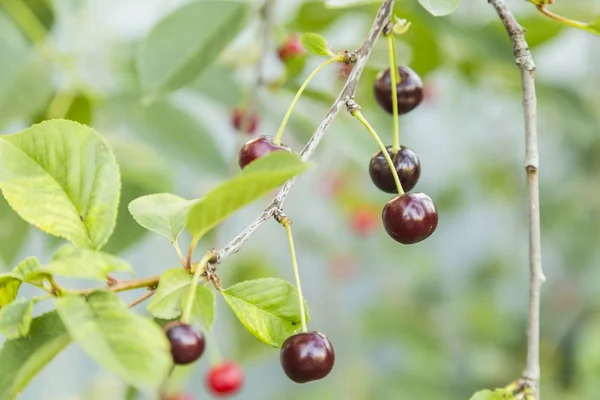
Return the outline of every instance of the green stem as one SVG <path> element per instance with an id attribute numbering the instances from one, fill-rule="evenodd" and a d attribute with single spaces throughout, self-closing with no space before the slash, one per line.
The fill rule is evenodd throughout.
<path id="1" fill-rule="evenodd" d="M 398 78 L 397 63 L 394 40 L 394 36 L 393 32 L 387 35 L 388 50 L 390 69 L 391 90 L 392 94 L 393 114 L 393 126 L 394 132 L 393 136 L 392 153 L 397 153 L 400 148 L 399 135 L 398 106 L 397 89 L 397 84 L 400 83 Z"/>
<path id="2" fill-rule="evenodd" d="M 590 24 L 575 20 L 564 17 L 560 15 L 554 13 L 547 9 L 544 4 L 538 4 L 534 1 L 528 0 L 535 5 L 539 12 L 548 17 L 565 25 L 575 28 L 583 30 L 599 35 L 600 33 L 596 30 L 590 26 Z"/>
<path id="3" fill-rule="evenodd" d="M 212 251 L 208 251 L 202 258 L 196 267 L 192 280 L 187 300 L 181 318 L 181 322 L 185 323 L 189 323 L 190 318 L 194 300 L 196 296 L 196 290 L 201 276 L 204 272 L 207 265 L 210 260 L 214 257 L 214 253 Z"/>
<path id="4" fill-rule="evenodd" d="M 186 265 L 186 260 L 182 252 L 177 240 L 176 240 L 172 242 L 172 243 L 178 256 L 183 267 L 185 268 L 187 264 Z"/>
<path id="5" fill-rule="evenodd" d="M 391 171 L 397 188 L 398 194 L 400 196 L 404 194 L 404 191 L 401 184 L 392 160 L 385 146 L 371 125 L 367 121 L 364 117 L 359 110 L 355 110 L 350 113 L 359 120 L 367 129 L 380 148 L 389 166 Z"/>
<path id="6" fill-rule="evenodd" d="M 301 285 L 295 250 L 290 220 L 288 218 L 284 218 L 281 223 L 284 227 L 286 231 L 290 250 L 294 275 L 298 296 L 300 310 L 301 324 L 303 333 L 308 331 L 307 327 L 305 310 L 304 305 L 304 299 L 302 293 Z"/>
<path id="7" fill-rule="evenodd" d="M 41 23 L 37 17 L 26 4 L 24 1 L 4 0 L 1 3 L 13 19 L 16 21 L 32 42 L 37 43 L 42 42 L 46 34 L 46 27 Z"/>
<path id="8" fill-rule="evenodd" d="M 278 130 L 273 142 L 277 145 L 281 144 L 281 141 L 285 128 L 293 110 L 293 109 L 301 96 L 303 92 L 308 85 L 311 80 L 323 69 L 328 65 L 337 62 L 343 62 L 343 56 L 337 55 L 330 58 L 324 62 L 311 72 L 297 92 L 288 109 Z"/>

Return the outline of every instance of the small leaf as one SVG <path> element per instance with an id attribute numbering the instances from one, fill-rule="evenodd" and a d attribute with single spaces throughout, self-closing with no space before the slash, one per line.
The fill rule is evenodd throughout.
<path id="1" fill-rule="evenodd" d="M 502 389 L 498 389 L 494 391 L 488 390 L 483 390 L 476 393 L 472 396 L 470 400 L 513 400 L 515 397 L 508 391 Z"/>
<path id="2" fill-rule="evenodd" d="M 22 281 L 18 275 L 11 273 L 8 273 L 0 275 L 0 310 L 5 306 L 13 302 L 17 295 Z"/>
<path id="3" fill-rule="evenodd" d="M 47 233 L 67 239 L 79 247 L 98 249 L 104 245 L 114 229 L 120 190 L 119 170 L 114 157 L 103 138 L 90 128 L 71 121 L 56 119 L 43 122 L 16 134 L 2 136 L 0 140 L 0 188 L 9 204 L 23 219 Z"/>
<path id="4" fill-rule="evenodd" d="M 197 286 L 195 298 L 192 307 L 191 318 L 202 324 L 206 330 L 210 330 L 214 322 L 215 314 L 215 296 L 213 291 L 204 286 Z M 181 305 L 184 309 L 189 293 L 189 288 L 183 297 Z"/>
<path id="5" fill-rule="evenodd" d="M 259 159 L 248 165 L 238 176 L 226 181 L 198 201 L 189 211 L 187 219 L 188 228 L 194 237 L 194 241 L 198 241 L 202 236 L 238 210 L 253 202 L 290 179 L 306 170 L 308 166 L 296 155 L 286 151 L 277 151 Z"/>
<path id="6" fill-rule="evenodd" d="M 173 242 L 176 241 L 181 232 L 185 229 L 186 218 L 188 210 L 194 203 L 177 196 L 165 193 L 144 196 L 134 200 L 129 205 L 129 210 L 131 214 L 138 223 L 145 228 L 166 237 Z"/>
<path id="7" fill-rule="evenodd" d="M 241 282 L 221 292 L 229 306 L 249 332 L 265 343 L 273 347 L 279 348 L 288 337 L 298 332 L 301 327 L 301 322 L 297 291 L 292 285 L 280 279 L 274 278 L 264 278 L 255 280 Z M 305 306 L 308 321 L 308 310 Z"/>
<path id="8" fill-rule="evenodd" d="M 101 281 L 105 281 L 109 273 L 115 271 L 122 271 L 133 272 L 131 266 L 119 258 L 106 253 L 93 251 L 88 249 L 77 249 L 70 245 L 65 245 L 58 250 L 49 264 L 43 270 L 55 275 L 64 277 L 93 279 Z"/>
<path id="9" fill-rule="evenodd" d="M 29 335 L 25 338 L 6 341 L 0 351 L 0 399 L 11 400 L 17 397 L 36 374 L 72 341 L 57 313 L 54 311 L 33 319 Z"/>
<path id="10" fill-rule="evenodd" d="M 49 272 L 45 271 L 37 258 L 33 257 L 28 257 L 20 263 L 14 268 L 13 273 L 19 275 L 22 281 L 34 285 L 40 285 L 52 275 Z"/>
<path id="11" fill-rule="evenodd" d="M 183 6 L 166 17 L 156 25 L 142 44 L 137 57 L 137 64 L 142 85 L 147 93 L 164 93 L 177 89 L 193 80 L 207 67 L 214 62 L 225 47 L 234 39 L 244 26 L 245 20 L 244 15 L 248 6 L 243 2 L 215 0 L 196 2 Z"/>
<path id="12" fill-rule="evenodd" d="M 88 295 L 87 301 L 79 296 L 66 296 L 54 300 L 57 310 L 67 330 L 89 356 L 105 368 L 121 377 L 124 381 L 147 393 L 155 392 L 167 374 L 172 362 L 167 339 L 159 327 L 150 320 L 131 312 L 114 293 L 100 289 Z"/>
<path id="13" fill-rule="evenodd" d="M 158 287 L 155 293 L 148 304 L 147 311 L 155 317 L 168 320 L 178 318 L 182 312 L 182 301 L 189 290 L 192 279 L 190 273 L 182 268 L 173 268 L 165 271 L 161 274 Z"/>
<path id="14" fill-rule="evenodd" d="M 32 319 L 33 301 L 24 298 L 20 298 L 0 310 L 0 331 L 8 340 L 26 336 L 29 332 Z"/>
<path id="15" fill-rule="evenodd" d="M 328 44 L 326 40 L 322 35 L 315 33 L 305 33 L 300 36 L 300 40 L 304 48 L 308 51 L 316 55 L 323 56 L 334 56 L 333 52 L 329 49 Z"/>
<path id="16" fill-rule="evenodd" d="M 429 12 L 436 17 L 443 16 L 450 14 L 459 6 L 460 0 L 419 0 L 419 3 Z"/>

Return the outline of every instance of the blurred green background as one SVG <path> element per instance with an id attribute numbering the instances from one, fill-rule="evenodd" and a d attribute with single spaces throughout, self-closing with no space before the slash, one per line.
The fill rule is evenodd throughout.
<path id="1" fill-rule="evenodd" d="M 492 7 L 485 1 L 464 0 L 452 17 L 433 18 L 414 0 L 397 1 L 396 14 L 413 22 L 410 30 L 397 41 L 399 61 L 414 68 L 425 81 L 427 97 L 420 107 L 400 119 L 401 142 L 419 154 L 423 169 L 416 190 L 429 194 L 439 207 L 439 228 L 428 241 L 405 247 L 387 237 L 380 223 L 380 210 L 389 197 L 372 186 L 367 171 L 369 157 L 378 149 L 364 128 L 345 113 L 334 122 L 313 159 L 316 166 L 296 183 L 286 204 L 286 213 L 293 219 L 303 286 L 312 314 L 311 328 L 327 333 L 336 349 L 336 366 L 328 379 L 305 385 L 293 384 L 281 372 L 278 353 L 248 334 L 221 301 L 216 326 L 221 354 L 241 361 L 247 374 L 239 399 L 445 399 L 468 399 L 476 390 L 502 386 L 519 377 L 524 366 L 528 299 L 528 249 L 524 167 L 524 143 L 519 80 L 508 39 Z M 117 229 L 106 250 L 119 254 L 134 266 L 138 276 L 148 276 L 178 264 L 169 242 L 140 228 L 125 209 L 130 200 L 145 194 L 169 191 L 187 198 L 197 197 L 237 170 L 236 151 L 250 136 L 235 131 L 230 122 L 231 108 L 244 103 L 254 78 L 259 32 L 258 2 L 251 2 L 255 14 L 233 44 L 192 84 L 147 106 L 142 101 L 134 59 L 139 44 L 157 22 L 188 1 L 134 0 L 0 0 L 0 132 L 12 133 L 45 119 L 61 116 L 90 125 L 108 138 L 118 158 L 123 178 L 123 194 Z M 523 0 L 507 0 L 524 27 L 537 65 L 543 261 L 547 278 L 542 297 L 542 391 L 545 399 L 597 399 L 600 388 L 599 240 L 600 232 L 600 37 L 565 28 L 545 18 Z M 299 84 L 320 59 L 310 56 L 294 78 L 276 56 L 276 49 L 290 31 L 323 33 L 336 51 L 358 48 L 372 21 L 379 2 L 334 11 L 315 1 L 277 0 L 274 35 L 265 62 L 265 81 L 281 81 L 283 86 L 260 89 L 260 134 L 274 134 Z M 124 399 L 126 387 L 72 345 L 46 368 L 21 395 L 24 400 Z M 263 275 L 293 280 L 285 236 L 275 222 L 269 222 L 237 254 L 226 260 L 221 269 L 224 285 Z M 326 113 L 344 82 L 335 64 L 316 77 L 295 110 L 283 140 L 298 152 Z M 27 226 L 0 198 L 0 260 L 6 270 L 29 254 L 46 261 L 61 242 Z M 375 104 L 371 88 L 376 73 L 387 65 L 385 41 L 379 40 L 355 98 L 386 143 L 391 143 L 392 118 Z M 222 246 L 247 225 L 269 200 L 265 199 L 236 214 L 199 247 Z M 209 356 L 171 382 L 199 399 L 208 399 L 203 382 Z M 553 11 L 584 20 L 600 13 L 599 0 L 557 0 Z M 35 18 L 16 19 L 6 8 L 9 2 L 25 5 Z"/>

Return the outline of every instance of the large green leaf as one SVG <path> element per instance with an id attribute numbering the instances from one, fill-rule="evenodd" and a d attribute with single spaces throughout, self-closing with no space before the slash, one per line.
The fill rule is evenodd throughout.
<path id="1" fill-rule="evenodd" d="M 119 170 L 114 157 L 103 138 L 90 128 L 68 120 L 50 120 L 35 125 L 19 133 L 5 136 L 0 141 L 0 188 L 11 207 L 25 220 L 50 234 L 66 238 L 79 247 L 98 249 L 104 245 L 114 229 L 120 188 Z"/>
<path id="2" fill-rule="evenodd" d="M 187 220 L 188 228 L 196 241 L 206 233 L 239 209 L 253 202 L 290 179 L 306 170 L 307 166 L 299 157 L 292 153 L 284 151 L 276 151 L 251 163 L 237 176 L 223 183 L 198 201 L 189 211 Z"/>
<path id="3" fill-rule="evenodd" d="M 297 290 L 289 283 L 277 278 L 264 278 L 256 280 L 245 281 L 232 286 L 221 292 L 230 307 L 246 329 L 260 340 L 273 347 L 280 347 L 288 337 L 298 332 L 301 327 L 300 313 Z M 308 309 L 305 304 L 306 313 L 308 318 Z"/>
<path id="4" fill-rule="evenodd" d="M 164 93 L 177 89 L 196 78 L 203 70 L 216 60 L 223 49 L 233 40 L 244 25 L 245 21 L 244 15 L 248 6 L 243 2 L 215 0 L 207 0 L 199 2 L 194 2 L 180 8 L 166 17 L 156 25 L 142 44 L 137 57 L 137 65 L 142 85 L 147 93 Z"/>
<path id="5" fill-rule="evenodd" d="M 419 3 L 428 11 L 435 16 L 444 16 L 450 14 L 459 6 L 460 0 L 419 0 Z"/>
<path id="6" fill-rule="evenodd" d="M 192 320 L 201 324 L 205 329 L 210 330 L 214 322 L 215 316 L 215 296 L 212 290 L 205 286 L 197 286 L 195 295 L 190 315 Z M 189 290 L 188 290 L 182 300 L 182 309 L 186 305 L 189 294 Z"/>
<path id="7" fill-rule="evenodd" d="M 111 271 L 124 271 L 133 272 L 131 266 L 123 260 L 119 258 L 103 252 L 99 252 L 87 249 L 81 249 L 75 248 L 70 245 L 65 245 L 57 251 L 50 263 L 45 266 L 44 270 L 56 276 L 93 279 L 101 281 L 105 281 Z"/>
<path id="8" fill-rule="evenodd" d="M 0 332 L 8 339 L 15 339 L 28 335 L 32 319 L 33 301 L 25 298 L 20 298 L 0 310 Z"/>
<path id="9" fill-rule="evenodd" d="M 177 318 L 182 312 L 181 302 L 188 291 L 191 283 L 192 277 L 188 271 L 181 268 L 173 268 L 165 271 L 161 274 L 158 287 L 148 304 L 147 309 L 154 317 L 168 320 Z"/>
<path id="10" fill-rule="evenodd" d="M 131 312 L 113 292 L 101 290 L 89 295 L 86 300 L 79 296 L 66 296 L 54 300 L 57 310 L 66 328 L 74 340 L 78 342 L 88 355 L 105 368 L 116 374 L 126 382 L 146 392 L 155 392 L 168 372 L 171 362 L 168 341 L 159 327 L 150 320 Z"/>
<path id="11" fill-rule="evenodd" d="M 57 313 L 53 311 L 36 318 L 32 321 L 30 333 L 26 338 L 6 341 L 0 351 L 0 399 L 11 400 L 17 398 L 25 387 L 38 372 L 70 343 L 71 339 Z"/>
<path id="12" fill-rule="evenodd" d="M 184 199 L 175 195 L 166 193 L 161 193 L 141 197 L 133 201 L 129 205 L 129 211 L 136 221 L 142 226 L 149 230 L 164 236 L 174 242 L 185 228 L 187 212 L 193 202 Z"/>

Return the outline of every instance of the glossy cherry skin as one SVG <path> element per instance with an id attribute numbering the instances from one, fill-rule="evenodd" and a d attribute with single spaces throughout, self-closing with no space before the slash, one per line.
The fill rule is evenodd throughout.
<path id="1" fill-rule="evenodd" d="M 287 39 L 277 50 L 279 59 L 284 62 L 289 58 L 304 54 L 304 49 L 300 40 L 299 36 L 295 34 L 290 34 Z"/>
<path id="2" fill-rule="evenodd" d="M 438 222 L 438 215 L 436 207 L 430 197 L 422 193 L 407 193 L 390 200 L 384 207 L 382 213 L 382 218 L 384 227 L 389 236 L 398 242 L 405 244 L 415 244 L 429 237 L 436 229 Z"/>
<path id="3" fill-rule="evenodd" d="M 334 365 L 335 359 L 335 355 L 333 347 L 327 337 L 321 332 L 305 332 L 290 336 L 283 344 L 280 353 L 280 361 L 284 372 L 291 380 L 297 383 L 304 383 L 325 378 L 331 371 Z"/>
<path id="4" fill-rule="evenodd" d="M 404 191 L 407 192 L 414 188 L 420 176 L 420 162 L 418 157 L 413 151 L 406 147 L 401 146 L 398 152 L 392 154 L 392 146 L 386 148 L 395 168 Z M 369 165 L 369 172 L 371 179 L 375 186 L 384 192 L 389 193 L 397 193 L 397 189 L 395 183 L 391 170 L 382 151 L 379 151 L 372 156 Z"/>
<path id="5" fill-rule="evenodd" d="M 400 80 L 396 87 L 397 91 L 398 107 L 397 107 L 399 115 L 408 113 L 420 104 L 423 99 L 423 84 L 421 79 L 417 73 L 407 66 L 399 66 L 398 71 L 400 76 Z M 377 75 L 374 85 L 374 94 L 377 101 L 382 108 L 389 113 L 393 115 L 393 103 L 391 85 L 390 69 L 388 68 Z"/>
<path id="6" fill-rule="evenodd" d="M 173 362 L 178 365 L 185 365 L 193 362 L 200 358 L 204 351 L 205 347 L 205 340 L 203 335 L 191 326 L 180 322 L 171 322 L 163 328 L 171 346 L 171 353 L 173 358 Z"/>
<path id="7" fill-rule="evenodd" d="M 242 125 L 244 121 L 246 110 L 238 107 L 233 109 L 231 117 L 231 122 L 235 129 L 242 132 Z M 250 119 L 245 123 L 247 124 L 245 128 L 244 133 L 252 134 L 256 131 L 259 121 L 259 117 L 257 112 L 253 112 L 246 118 Z"/>
<path id="8" fill-rule="evenodd" d="M 232 395 L 239 391 L 243 383 L 244 379 L 243 371 L 237 363 L 230 361 L 225 361 L 215 366 L 210 369 L 206 377 L 206 385 L 209 391 L 214 395 L 218 397 L 223 397 Z"/>
<path id="9" fill-rule="evenodd" d="M 259 158 L 267 155 L 275 151 L 291 151 L 291 149 L 283 145 L 277 145 L 273 143 L 273 137 L 262 135 L 264 136 L 259 136 L 249 141 L 242 146 L 239 152 L 238 160 L 239 164 L 242 169 L 253 161 Z"/>

